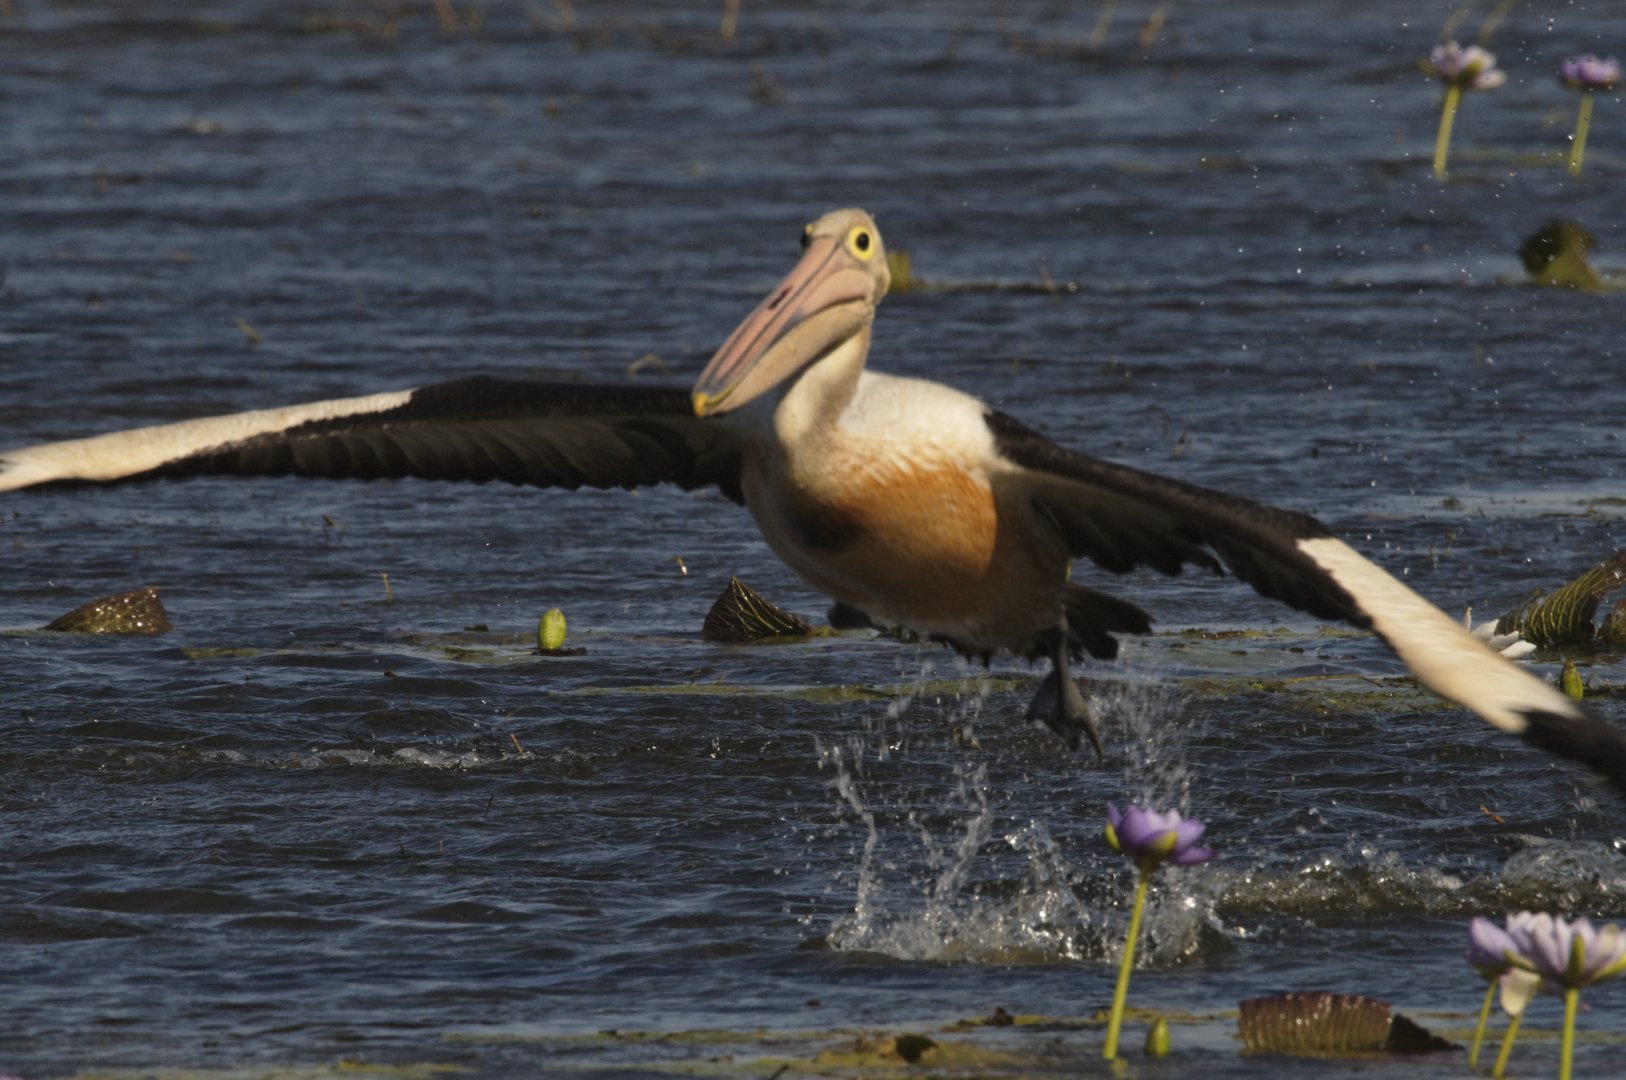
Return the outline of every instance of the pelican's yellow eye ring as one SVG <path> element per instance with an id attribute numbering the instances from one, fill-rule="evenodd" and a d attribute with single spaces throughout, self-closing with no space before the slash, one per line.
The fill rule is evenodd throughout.
<path id="1" fill-rule="evenodd" d="M 811 240 L 813 225 L 810 223 L 805 226 L 800 238 L 800 246 L 803 251 L 808 247 Z"/>
<path id="2" fill-rule="evenodd" d="M 851 229 L 848 234 L 847 243 L 849 250 L 859 259 L 867 261 L 873 258 L 877 246 L 872 230 L 863 226 L 858 226 Z"/>

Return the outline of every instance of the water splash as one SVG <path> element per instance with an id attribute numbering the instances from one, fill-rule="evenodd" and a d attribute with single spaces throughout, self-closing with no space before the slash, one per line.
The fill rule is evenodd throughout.
<path id="1" fill-rule="evenodd" d="M 1000 830 L 1000 801 L 990 794 L 986 763 L 954 763 L 951 789 L 921 804 L 899 806 L 891 775 L 866 775 L 906 747 L 902 719 L 908 709 L 924 703 L 964 746 L 974 744 L 974 726 L 986 702 L 986 682 L 977 682 L 962 695 L 923 702 L 919 692 L 896 699 L 855 738 L 819 747 L 820 763 L 834 770 L 831 782 L 843 818 L 864 831 L 856 869 L 842 876 L 855 885 L 854 909 L 834 922 L 826 941 L 835 950 L 879 953 L 896 959 L 943 962 L 1024 963 L 1112 959 L 1122 946 L 1132 881 L 1115 859 L 1102 862 L 1107 872 L 1081 870 L 1068 860 L 1042 817 Z M 1183 697 L 1164 680 L 1143 678 L 1094 684 L 1091 707 L 1118 728 L 1127 751 L 1124 800 L 1189 811 L 1191 780 L 1186 747 L 1201 726 L 1180 722 Z M 1162 874 L 1148 910 L 1141 964 L 1164 967 L 1194 955 L 1213 919 L 1214 894 L 1197 874 Z M 929 661 L 918 672 L 921 683 L 937 674 Z"/>
<path id="2" fill-rule="evenodd" d="M 1206 721 L 1189 714 L 1186 697 L 1172 680 L 1160 677 L 1156 670 L 1142 670 L 1108 681 L 1096 679 L 1091 685 L 1087 704 L 1095 715 L 1109 719 L 1118 730 L 1125 759 L 1123 774 L 1125 789 L 1124 801 L 1161 810 L 1176 809 L 1184 816 L 1190 814 L 1193 773 L 1188 764 L 1188 749 L 1191 739 L 1206 732 Z"/>
<path id="3" fill-rule="evenodd" d="M 1073 890 L 1079 875 L 1063 856 L 1042 821 L 1036 820 L 1002 838 L 1009 849 L 1027 858 L 1026 876 L 1014 889 L 995 884 L 971 884 L 972 871 L 991 840 L 996 816 L 986 791 L 985 766 L 958 770 L 954 800 L 963 814 L 956 830 L 941 839 L 917 811 L 907 817 L 920 853 L 915 861 L 923 868 L 895 887 L 887 878 L 898 876 L 898 862 L 876 858 L 880 840 L 873 813 L 864 807 L 850 775 L 839 770 L 835 788 L 868 829 L 854 910 L 836 921 L 827 939 L 832 949 L 878 953 L 898 959 L 943 962 L 1027 963 L 1077 959 L 1102 954 L 1102 944 L 1092 918 Z"/>

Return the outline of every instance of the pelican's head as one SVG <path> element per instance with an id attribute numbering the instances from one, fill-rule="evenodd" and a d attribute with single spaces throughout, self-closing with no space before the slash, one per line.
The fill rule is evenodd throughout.
<path id="1" fill-rule="evenodd" d="M 879 232 L 868 214 L 855 208 L 828 213 L 804 228 L 802 236 L 803 256 L 794 269 L 729 336 L 701 375 L 692 392 L 695 414 L 703 416 L 727 412 L 757 397 L 803 369 L 809 363 L 867 328 L 891 281 Z"/>

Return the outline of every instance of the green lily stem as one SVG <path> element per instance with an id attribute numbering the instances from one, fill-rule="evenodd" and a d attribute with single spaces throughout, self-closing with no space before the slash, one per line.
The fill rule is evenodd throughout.
<path id="1" fill-rule="evenodd" d="M 1103 1057 L 1108 1060 L 1116 1059 L 1120 1028 L 1125 1008 L 1127 992 L 1150 876 L 1146 870 L 1141 870 L 1133 907 L 1131 921 L 1124 950 L 1110 1015 Z"/>
<path id="2" fill-rule="evenodd" d="M 1502 1046 L 1491 1075 L 1498 1080 L 1503 1077 L 1507 1063 L 1522 1016 L 1521 1012 L 1520 1014 L 1512 1018 L 1503 1038 Z"/>
<path id="3" fill-rule="evenodd" d="M 1569 158 L 1568 167 L 1570 175 L 1575 176 L 1580 175 L 1585 149 L 1585 145 L 1591 117 L 1593 102 L 1593 93 L 1583 91 L 1576 127 Z"/>
<path id="4" fill-rule="evenodd" d="M 1488 986 L 1471 1046 L 1468 1064 L 1470 1068 L 1476 1067 L 1479 1054 L 1494 994 L 1498 986 L 1498 980 L 1492 979 Z"/>
<path id="5" fill-rule="evenodd" d="M 1570 1080 L 1573 1052 L 1575 1021 L 1578 1003 L 1579 987 L 1567 987 L 1565 991 L 1565 1013 L 1560 1062 L 1560 1080 Z"/>
<path id="6" fill-rule="evenodd" d="M 1443 181 L 1446 176 L 1446 166 L 1449 144 L 1455 117 L 1460 102 L 1461 90 L 1455 84 L 1448 87 L 1437 138 L 1434 159 L 1434 172 L 1437 180 Z"/>

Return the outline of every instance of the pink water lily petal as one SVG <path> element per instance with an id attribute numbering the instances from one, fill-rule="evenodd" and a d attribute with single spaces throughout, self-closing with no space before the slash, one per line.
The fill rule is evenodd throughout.
<path id="1" fill-rule="evenodd" d="M 1510 968 L 1511 962 L 1508 958 L 1509 952 L 1518 953 L 1518 947 L 1510 935 L 1489 920 L 1482 917 L 1476 917 L 1470 922 L 1469 935 L 1470 944 L 1465 954 L 1468 963 L 1488 979 L 1498 977 Z"/>
<path id="2" fill-rule="evenodd" d="M 1614 57 L 1603 59 L 1591 54 L 1567 57 L 1559 66 L 1559 77 L 1569 88 L 1581 90 L 1608 89 L 1617 84 L 1620 78 L 1620 64 Z"/>
<path id="3" fill-rule="evenodd" d="M 1477 45 L 1463 46 L 1453 41 L 1433 48 L 1430 57 L 1436 76 L 1446 83 L 1462 89 L 1491 90 L 1506 82 L 1506 73 L 1497 69 L 1495 56 Z"/>
<path id="4" fill-rule="evenodd" d="M 1182 851 L 1178 851 L 1169 861 L 1176 865 L 1186 866 L 1199 864 L 1208 861 L 1214 854 L 1212 849 L 1200 847 L 1192 847 Z"/>
<path id="5" fill-rule="evenodd" d="M 1204 823 L 1194 820 L 1183 820 L 1177 811 L 1159 812 L 1132 805 L 1120 813 L 1115 805 L 1108 805 L 1107 839 L 1114 849 L 1135 860 L 1143 872 L 1150 872 L 1167 860 L 1179 865 L 1194 865 L 1208 860 L 1213 854 L 1212 850 L 1193 846 L 1206 830 Z"/>
<path id="6" fill-rule="evenodd" d="M 1579 988 L 1616 975 L 1626 968 L 1626 935 L 1613 923 L 1596 930 L 1586 917 L 1572 921 L 1539 913 L 1512 934 L 1524 957 L 1513 962 L 1534 971 L 1559 988 Z"/>
<path id="7" fill-rule="evenodd" d="M 1132 805 L 1125 814 L 1123 824 L 1118 827 L 1119 838 L 1126 851 L 1135 855 L 1146 853 L 1158 838 L 1170 830 L 1162 816 Z"/>

